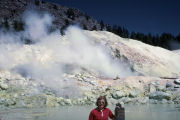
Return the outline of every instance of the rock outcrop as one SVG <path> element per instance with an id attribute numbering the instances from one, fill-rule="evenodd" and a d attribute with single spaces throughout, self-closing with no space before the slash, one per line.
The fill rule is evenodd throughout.
<path id="1" fill-rule="evenodd" d="M 25 11 L 28 10 L 41 11 L 42 13 L 46 13 L 46 12 L 50 14 L 54 17 L 53 24 L 54 22 L 54 27 L 59 29 L 63 29 L 69 25 L 75 24 L 79 24 L 82 28 L 90 30 L 96 29 L 99 30 L 100 28 L 100 24 L 94 19 L 86 14 L 75 8 L 70 8 L 57 4 L 44 1 L 40 0 L 1 0 L 0 3 L 0 17 L 1 15 L 0 22 L 0 26 L 3 26 L 9 29 L 13 28 L 16 30 L 23 30 L 23 24 L 22 18 Z"/>

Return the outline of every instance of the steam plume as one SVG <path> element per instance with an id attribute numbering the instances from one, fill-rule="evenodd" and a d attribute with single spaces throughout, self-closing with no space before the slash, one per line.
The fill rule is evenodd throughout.
<path id="1" fill-rule="evenodd" d="M 29 11 L 24 14 L 23 18 L 25 25 L 25 30 L 22 32 L 4 32 L 2 29 L 0 32 L 0 52 L 1 50 L 0 59 L 0 69 L 12 71 L 22 75 L 24 77 L 28 77 L 33 78 L 38 80 L 42 80 L 47 83 L 50 84 L 54 83 L 55 84 L 59 83 L 59 85 L 63 84 L 62 77 L 61 79 L 62 74 L 69 72 L 69 73 L 73 73 L 78 71 L 79 69 L 84 68 L 97 72 L 101 75 L 110 77 L 114 77 L 118 76 L 123 77 L 133 74 L 131 72 L 128 68 L 124 68 L 119 62 L 114 60 L 105 47 L 106 46 L 96 44 L 90 39 L 86 35 L 83 30 L 77 26 L 69 26 L 66 31 L 64 36 L 60 35 L 59 29 L 49 33 L 49 29 L 52 25 L 53 17 L 46 13 L 41 14 L 33 11 Z M 30 40 L 35 44 L 27 45 L 23 44 L 26 38 Z M 66 66 L 71 66 L 69 68 Z"/>

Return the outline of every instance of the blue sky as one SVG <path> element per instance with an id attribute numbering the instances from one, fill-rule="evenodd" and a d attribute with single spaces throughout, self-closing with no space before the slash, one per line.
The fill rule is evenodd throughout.
<path id="1" fill-rule="evenodd" d="M 104 23 L 114 25 L 114 24 L 119 25 L 126 28 L 130 31 L 141 32 L 146 33 L 161 34 L 162 32 L 166 32 L 171 33 L 174 35 L 176 35 L 180 33 L 180 0 L 45 0 L 48 1 L 58 3 L 65 6 L 70 7 L 78 8 L 80 10 L 86 13 L 94 18 L 99 21 L 103 19 Z"/>

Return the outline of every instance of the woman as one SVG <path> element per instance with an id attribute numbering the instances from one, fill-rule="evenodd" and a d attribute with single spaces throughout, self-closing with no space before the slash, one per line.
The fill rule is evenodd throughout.
<path id="1" fill-rule="evenodd" d="M 108 118 L 115 119 L 115 117 L 112 112 L 109 108 L 106 108 L 108 104 L 105 96 L 101 96 L 97 99 L 96 103 L 97 107 L 93 109 L 90 113 L 89 118 L 89 120 L 108 120 Z"/>

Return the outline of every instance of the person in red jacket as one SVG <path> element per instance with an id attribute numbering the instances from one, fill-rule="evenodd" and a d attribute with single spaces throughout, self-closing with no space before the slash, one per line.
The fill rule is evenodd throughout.
<path id="1" fill-rule="evenodd" d="M 97 107 L 92 110 L 89 115 L 89 120 L 108 120 L 108 118 L 115 119 L 116 117 L 115 116 L 109 108 L 107 108 L 108 103 L 106 97 L 105 96 L 102 96 L 98 97 L 98 98 L 96 102 Z"/>

